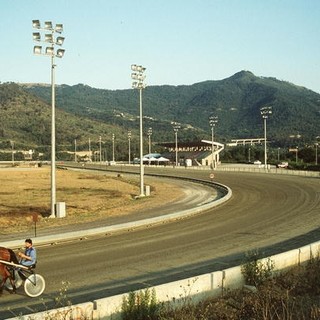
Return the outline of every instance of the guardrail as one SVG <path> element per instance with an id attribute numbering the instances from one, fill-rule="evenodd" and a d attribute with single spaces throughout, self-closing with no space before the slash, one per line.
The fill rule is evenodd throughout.
<path id="1" fill-rule="evenodd" d="M 259 168 L 251 168 L 231 167 L 221 167 L 216 170 L 217 171 L 222 171 L 227 172 L 225 171 L 234 172 L 243 172 L 264 173 L 276 174 L 287 175 L 301 176 L 312 177 L 320 177 L 320 172 L 314 171 L 310 171 L 294 170 L 277 168 L 273 169 L 273 168 L 269 169 Z"/>
<path id="2" fill-rule="evenodd" d="M 241 172 L 264 173 L 299 176 L 314 177 L 320 177 L 320 171 L 293 170 L 284 168 L 277 168 L 274 166 L 266 169 L 262 166 L 248 165 L 227 164 L 223 164 L 218 166 L 213 172 Z M 184 170 L 190 170 L 209 171 L 213 170 L 208 166 L 186 166 L 164 165 L 143 165 L 146 167 L 155 168 L 159 168 L 173 170 L 171 169 Z M 97 164 L 93 163 L 91 164 L 86 164 L 83 168 L 89 168 L 92 166 L 100 166 L 101 170 L 105 169 L 112 170 L 115 166 L 108 166 L 105 164 Z M 133 168 L 138 166 L 133 164 L 117 163 L 117 167 L 124 168 Z M 81 168 L 81 165 L 76 166 Z"/>

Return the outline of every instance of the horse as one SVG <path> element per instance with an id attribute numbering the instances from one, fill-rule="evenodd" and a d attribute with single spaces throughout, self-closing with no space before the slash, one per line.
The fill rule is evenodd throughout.
<path id="1" fill-rule="evenodd" d="M 2 294 L 4 285 L 8 278 L 10 281 L 11 285 L 13 289 L 11 293 L 15 293 L 16 292 L 16 288 L 14 280 L 14 275 L 10 271 L 9 267 L 4 264 L 3 265 L 0 261 L 0 276 L 1 280 L 0 285 L 0 295 Z M 16 264 L 20 264 L 15 254 L 12 249 L 1 247 L 0 248 L 0 260 L 6 261 L 8 262 L 12 262 Z"/>

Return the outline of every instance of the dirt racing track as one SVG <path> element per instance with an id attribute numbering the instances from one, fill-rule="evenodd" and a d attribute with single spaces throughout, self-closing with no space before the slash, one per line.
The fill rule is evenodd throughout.
<path id="1" fill-rule="evenodd" d="M 48 308 L 52 307 L 52 300 L 61 287 L 61 281 L 69 281 L 68 298 L 75 304 L 172 281 L 190 277 L 240 264 L 244 254 L 250 250 L 257 249 L 267 255 L 285 251 L 320 239 L 320 179 L 316 178 L 269 174 L 263 173 L 215 172 L 215 181 L 232 188 L 232 198 L 219 206 L 184 219 L 180 219 L 170 222 L 108 235 L 102 235 L 56 245 L 42 246 L 38 248 L 39 261 L 38 272 L 46 278 L 46 290 L 43 296 L 43 302 L 31 300 L 22 294 L 1 296 L 0 319 L 13 315 L 5 310 L 9 307 L 15 310 L 15 314 L 33 312 L 30 310 L 38 310 L 44 302 Z M 208 171 L 174 170 L 167 169 L 156 173 L 186 176 L 208 181 Z M 155 172 L 147 168 L 146 174 Z"/>

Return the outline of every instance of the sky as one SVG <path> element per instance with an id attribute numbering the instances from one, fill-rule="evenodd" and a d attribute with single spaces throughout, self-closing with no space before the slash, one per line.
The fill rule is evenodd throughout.
<path id="1" fill-rule="evenodd" d="M 130 65 L 137 64 L 146 67 L 146 85 L 187 85 L 208 80 L 219 80 L 227 78 L 242 70 L 252 71 L 256 76 L 272 77 L 299 85 L 320 93 L 320 0 L 85 0 L 0 0 L 0 24 L 1 46 L 0 82 L 37 83 L 51 83 L 51 66 L 50 57 L 33 55 L 33 46 L 40 44 L 33 41 L 32 33 L 38 31 L 32 28 L 32 20 L 38 19 L 42 23 L 50 21 L 63 24 L 65 41 L 62 48 L 66 50 L 63 59 L 56 58 L 55 79 L 56 84 L 74 85 L 81 83 L 97 88 L 114 90 L 131 88 L 132 82 Z"/>

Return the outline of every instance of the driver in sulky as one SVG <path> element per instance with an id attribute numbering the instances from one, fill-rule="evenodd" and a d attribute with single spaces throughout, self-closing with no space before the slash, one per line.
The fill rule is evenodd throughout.
<path id="1" fill-rule="evenodd" d="M 19 263 L 24 266 L 30 267 L 34 267 L 36 266 L 37 258 L 36 250 L 33 246 L 32 241 L 31 239 L 26 239 L 25 242 L 25 249 L 24 253 L 20 252 L 19 251 L 18 255 L 20 258 L 20 259 Z"/>

